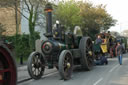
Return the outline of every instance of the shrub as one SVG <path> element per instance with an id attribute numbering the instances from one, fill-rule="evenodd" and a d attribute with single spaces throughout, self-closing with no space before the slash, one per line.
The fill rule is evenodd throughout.
<path id="1" fill-rule="evenodd" d="M 19 35 L 15 36 L 17 35 L 11 36 L 6 36 L 6 40 L 9 42 L 11 42 L 14 47 L 13 51 L 14 55 L 18 58 L 21 56 L 25 58 L 26 60 L 32 51 L 29 44 L 29 34 L 21 34 L 23 35 Z M 35 39 L 39 39 L 40 37 L 38 33 L 35 33 Z M 35 41 L 35 40 L 34 39 L 34 41 Z M 35 48 L 35 47 L 34 46 L 34 48 Z"/>

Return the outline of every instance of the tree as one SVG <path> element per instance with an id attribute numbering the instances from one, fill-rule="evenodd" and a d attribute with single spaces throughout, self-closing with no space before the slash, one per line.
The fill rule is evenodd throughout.
<path id="1" fill-rule="evenodd" d="M 105 6 L 101 5 L 98 5 L 94 6 L 93 3 L 87 2 L 83 3 L 85 2 L 76 2 L 73 0 L 69 0 L 71 1 L 61 2 L 60 1 L 59 5 L 57 5 L 56 13 L 55 13 L 57 17 L 56 19 L 60 20 L 62 24 L 67 25 L 65 26 L 71 28 L 72 31 L 74 27 L 74 26 L 79 25 L 82 29 L 82 31 L 84 35 L 88 35 L 92 37 L 93 39 L 95 34 L 99 33 L 101 28 L 105 28 L 103 29 L 106 30 L 110 28 L 110 27 L 115 25 L 116 21 L 116 20 L 113 19 L 110 14 L 107 13 Z"/>
<path id="2" fill-rule="evenodd" d="M 42 13 L 43 9 L 42 9 L 46 2 L 45 0 L 2 0 L 2 3 L 0 3 L 0 7 L 10 7 L 14 8 L 15 12 L 16 28 L 16 35 L 14 40 L 12 41 L 15 41 L 15 48 L 16 56 L 20 57 L 19 56 L 18 54 L 20 54 L 19 51 L 20 49 L 21 51 L 21 46 L 18 45 L 21 44 L 25 42 L 27 41 L 25 41 L 19 42 L 18 38 L 19 40 L 21 37 L 21 41 L 22 39 L 21 35 L 20 37 L 18 33 L 19 27 L 19 23 L 20 25 L 19 21 L 20 21 L 18 17 L 19 17 L 23 16 L 27 21 L 28 19 L 29 30 L 30 34 L 29 37 L 29 41 L 26 42 L 29 42 L 29 49 L 26 49 L 32 51 L 34 49 L 35 45 L 34 46 L 37 34 L 40 34 L 36 32 L 35 33 L 35 28 L 38 23 L 36 22 L 38 22 L 39 14 L 43 14 Z M 26 11 L 29 16 L 25 15 L 22 11 Z M 21 6 L 19 5 L 24 5 L 24 8 L 20 8 Z M 17 16 L 19 15 L 19 12 L 21 16 Z M 40 11 L 41 9 L 42 11 Z"/>
<path id="3" fill-rule="evenodd" d="M 110 27 L 115 25 L 116 21 L 116 20 L 113 19 L 110 14 L 107 13 L 105 6 L 101 5 L 103 4 L 95 6 L 91 3 L 87 2 L 86 3 L 82 3 L 78 4 L 81 6 L 79 6 L 81 10 L 80 14 L 82 17 L 83 21 L 83 25 L 81 26 L 89 28 L 88 29 L 87 31 L 89 32 L 85 32 L 85 29 L 83 28 L 84 35 L 86 33 L 90 34 L 90 36 L 94 36 L 96 34 L 100 32 L 101 27 L 105 29 L 103 30 L 106 30 L 110 28 Z"/>
<path id="4" fill-rule="evenodd" d="M 16 27 L 16 35 L 18 34 L 19 26 L 18 13 L 20 13 L 20 15 L 24 17 L 26 20 L 27 18 L 29 25 L 28 23 L 29 28 L 29 32 L 30 34 L 29 39 L 29 43 L 31 51 L 33 48 L 34 50 L 35 39 L 36 41 L 35 36 L 35 28 L 38 23 L 37 23 L 39 18 L 38 18 L 41 13 L 42 15 L 42 12 L 44 10 L 42 10 L 44 6 L 45 5 L 47 0 L 10 0 L 12 1 L 8 0 L 5 0 L 4 3 L 1 4 L 1 6 L 5 6 L 3 5 L 7 4 L 7 7 L 10 6 L 15 9 L 15 13 Z M 22 13 L 24 12 L 21 11 L 24 11 L 28 13 L 30 15 L 28 16 Z M 23 5 L 23 8 L 20 8 L 20 5 Z M 41 9 L 42 11 L 40 11 Z"/>
<path id="5" fill-rule="evenodd" d="M 15 15 L 16 27 L 16 38 L 19 30 L 19 29 L 18 16 L 18 8 L 19 8 L 18 4 L 18 0 L 15 0 Z"/>
<path id="6" fill-rule="evenodd" d="M 35 36 L 35 29 L 38 19 L 38 18 L 40 14 L 41 12 L 42 14 L 43 9 L 46 2 L 46 0 L 23 0 L 23 4 L 25 4 L 25 7 L 22 9 L 28 12 L 29 16 L 30 17 L 26 18 L 28 20 L 29 26 L 29 31 L 30 35 L 29 42 L 31 50 L 33 50 L 35 45 L 35 39 L 36 41 Z M 41 9 L 42 11 L 40 11 Z"/>
<path id="7" fill-rule="evenodd" d="M 80 11 L 79 7 L 78 7 L 77 3 L 76 3 L 73 1 L 68 1 L 66 2 L 60 2 L 57 6 L 57 8 L 54 13 L 55 13 L 56 17 L 56 19 L 60 21 L 62 24 L 66 26 L 66 28 L 70 28 L 70 30 L 74 30 L 73 29 L 76 25 L 80 25 L 81 23 L 81 16 L 79 15 Z"/>

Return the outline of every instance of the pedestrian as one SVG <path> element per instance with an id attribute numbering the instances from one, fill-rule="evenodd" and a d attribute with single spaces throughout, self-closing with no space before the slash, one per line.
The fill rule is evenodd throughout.
<path id="1" fill-rule="evenodd" d="M 105 65 L 103 64 L 107 65 L 108 63 L 108 61 L 106 57 L 104 56 L 100 56 L 99 59 L 96 59 L 95 62 L 96 65 Z"/>
<path id="2" fill-rule="evenodd" d="M 121 42 L 117 42 L 116 53 L 116 54 L 118 58 L 119 64 L 122 65 L 122 61 L 123 53 L 124 48 L 123 47 L 121 44 Z"/>
<path id="3" fill-rule="evenodd" d="M 96 40 L 96 44 L 101 44 L 102 42 L 101 36 L 99 35 L 98 35 Z"/>

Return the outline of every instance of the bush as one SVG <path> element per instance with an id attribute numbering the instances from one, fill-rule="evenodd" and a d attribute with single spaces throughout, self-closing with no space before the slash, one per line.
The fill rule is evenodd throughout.
<path id="1" fill-rule="evenodd" d="M 14 48 L 13 52 L 17 59 L 18 58 L 21 56 L 25 58 L 26 60 L 32 51 L 30 47 L 29 40 L 29 34 L 21 34 L 23 35 L 19 35 L 15 36 L 17 35 L 11 36 L 6 36 L 6 40 L 9 42 L 11 42 L 14 47 Z M 38 33 L 35 33 L 35 39 L 39 39 L 40 37 Z M 35 40 L 34 39 L 34 41 L 35 41 Z M 34 46 L 34 48 L 35 48 L 35 47 Z"/>

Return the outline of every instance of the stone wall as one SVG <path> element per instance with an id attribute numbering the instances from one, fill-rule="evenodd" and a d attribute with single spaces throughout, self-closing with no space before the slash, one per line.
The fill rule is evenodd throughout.
<path id="1" fill-rule="evenodd" d="M 6 32 L 3 33 L 3 35 L 5 35 L 10 36 L 15 34 L 16 32 L 16 27 L 15 14 L 15 9 L 11 7 L 5 7 L 7 8 L 1 7 L 0 10 L 0 23 L 3 24 L 6 31 Z M 20 24 L 21 19 L 20 18 L 20 14 L 18 14 L 18 20 Z M 21 25 L 19 25 L 19 33 L 21 33 Z"/>

